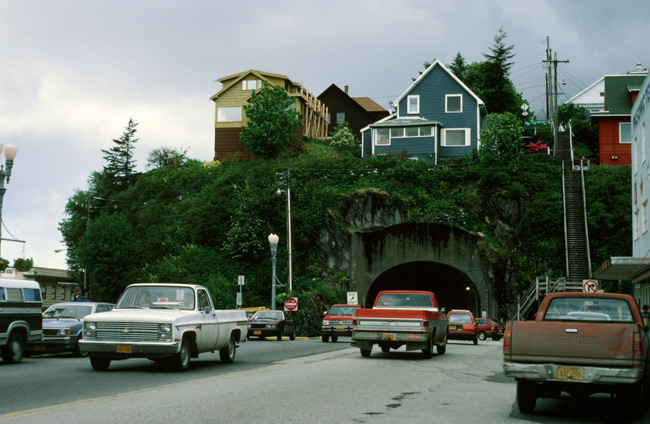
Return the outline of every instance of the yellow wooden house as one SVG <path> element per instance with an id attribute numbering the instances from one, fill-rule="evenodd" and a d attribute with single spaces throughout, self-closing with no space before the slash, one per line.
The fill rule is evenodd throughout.
<path id="1" fill-rule="evenodd" d="M 244 144 L 239 141 L 239 134 L 247 122 L 243 107 L 249 100 L 251 96 L 251 91 L 260 89 L 265 81 L 271 85 L 278 85 L 284 88 L 291 97 L 295 99 L 296 112 L 302 123 L 301 135 L 323 140 L 327 137 L 327 120 L 328 112 L 326 106 L 299 83 L 293 82 L 285 75 L 270 73 L 251 69 L 246 71 L 220 78 L 216 81 L 222 83 L 222 89 L 210 98 L 215 104 L 215 160 L 230 159 L 238 153 L 239 159 L 250 159 L 254 156 L 247 152 Z"/>

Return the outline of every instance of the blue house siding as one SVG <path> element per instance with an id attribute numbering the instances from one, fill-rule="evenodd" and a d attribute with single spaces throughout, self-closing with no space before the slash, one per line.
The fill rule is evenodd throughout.
<path id="1" fill-rule="evenodd" d="M 396 101 L 397 110 L 396 114 L 370 125 L 364 133 L 368 136 L 363 138 L 364 157 L 368 157 L 368 152 L 379 154 L 407 152 L 410 156 L 436 163 L 439 158 L 452 158 L 466 155 L 473 149 L 478 149 L 480 129 L 485 111 L 483 102 L 473 93 L 440 62 L 435 61 Z M 417 111 L 409 113 L 409 100 L 417 99 Z M 420 127 L 419 137 L 411 137 L 414 127 Z M 422 132 L 422 128 L 433 127 L 433 132 Z M 375 139 L 379 134 L 382 144 L 378 145 Z M 405 129 L 404 133 L 395 135 L 401 129 Z M 460 111 L 447 111 L 448 105 L 451 109 Z M 383 144 L 390 139 L 390 145 Z M 387 129 L 391 135 L 387 137 Z"/>

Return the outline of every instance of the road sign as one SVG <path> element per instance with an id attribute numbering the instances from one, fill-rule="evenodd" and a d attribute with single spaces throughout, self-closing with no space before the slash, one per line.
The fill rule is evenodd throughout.
<path id="1" fill-rule="evenodd" d="M 598 292 L 598 287 L 599 285 L 597 280 L 583 280 L 583 291 L 587 293 L 594 293 Z"/>
<path id="2" fill-rule="evenodd" d="M 293 297 L 287 299 L 284 304 L 284 310 L 287 311 L 294 312 L 298 310 L 298 302 L 297 298 Z"/>
<path id="3" fill-rule="evenodd" d="M 348 304 L 358 304 L 358 293 L 356 292 L 347 292 L 347 300 Z"/>
<path id="4" fill-rule="evenodd" d="M 239 286 L 243 286 L 245 282 L 245 276 L 243 275 L 239 275 L 238 278 L 238 284 Z"/>

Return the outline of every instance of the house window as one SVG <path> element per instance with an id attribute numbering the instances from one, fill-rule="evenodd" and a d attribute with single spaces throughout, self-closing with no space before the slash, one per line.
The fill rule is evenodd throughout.
<path id="1" fill-rule="evenodd" d="M 443 129 L 442 140 L 442 146 L 470 146 L 470 129 L 465 129 Z"/>
<path id="2" fill-rule="evenodd" d="M 217 114 L 217 122 L 241 122 L 241 107 L 219 107 Z"/>
<path id="3" fill-rule="evenodd" d="M 458 113 L 462 112 L 462 95 L 458 94 L 449 94 L 445 96 L 446 104 L 446 110 L 445 108 L 446 113 Z"/>
<path id="4" fill-rule="evenodd" d="M 390 145 L 390 140 L 389 129 L 387 128 L 379 128 L 374 130 L 375 132 L 375 145 Z"/>
<path id="5" fill-rule="evenodd" d="M 418 137 L 419 135 L 419 128 L 417 127 L 406 127 L 405 130 L 405 136 L 408 137 Z"/>
<path id="6" fill-rule="evenodd" d="M 638 209 L 634 211 L 633 224 L 633 236 L 635 240 L 639 238 L 639 213 Z"/>
<path id="7" fill-rule="evenodd" d="M 331 119 L 331 115 L 328 111 L 327 116 L 327 121 L 328 123 L 332 123 Z"/>
<path id="8" fill-rule="evenodd" d="M 631 143 L 632 140 L 631 135 L 631 123 L 627 122 L 623 122 L 619 123 L 619 143 Z"/>
<path id="9" fill-rule="evenodd" d="M 433 127 L 419 127 L 420 131 L 420 136 L 421 136 L 425 137 L 432 136 L 432 133 Z"/>
<path id="10" fill-rule="evenodd" d="M 391 128 L 390 131 L 390 136 L 391 138 L 395 138 L 404 137 L 404 128 Z"/>
<path id="11" fill-rule="evenodd" d="M 341 124 L 345 122 L 345 113 L 343 112 L 338 112 L 340 113 L 336 113 L 336 122 L 337 124 Z"/>
<path id="12" fill-rule="evenodd" d="M 66 300 L 66 292 L 65 287 L 62 287 L 61 292 L 61 300 Z"/>
<path id="13" fill-rule="evenodd" d="M 261 88 L 261 80 L 245 80 L 243 81 L 242 82 L 242 89 L 245 90 L 253 90 Z"/>
<path id="14" fill-rule="evenodd" d="M 648 230 L 648 201 L 646 200 L 642 205 L 642 233 L 645 234 Z"/>
<path id="15" fill-rule="evenodd" d="M 51 299 L 54 300 L 56 299 L 56 286 L 53 286 L 51 292 Z"/>
<path id="16" fill-rule="evenodd" d="M 419 95 L 409 95 L 407 98 L 407 106 L 408 114 L 418 114 L 419 112 L 419 103 L 420 99 Z"/>

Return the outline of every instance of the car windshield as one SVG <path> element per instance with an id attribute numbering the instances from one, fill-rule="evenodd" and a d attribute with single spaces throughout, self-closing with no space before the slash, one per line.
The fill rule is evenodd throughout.
<path id="1" fill-rule="evenodd" d="M 471 316 L 467 313 L 450 313 L 448 320 L 450 323 L 471 324 L 472 320 Z"/>
<path id="2" fill-rule="evenodd" d="M 633 317 L 628 302 L 623 299 L 580 297 L 564 297 L 552 299 L 549 304 L 543 320 L 562 320 L 601 321 L 634 322 Z"/>
<path id="3" fill-rule="evenodd" d="M 493 325 L 498 326 L 504 326 L 504 324 L 499 321 L 495 319 L 490 319 L 493 324 Z"/>
<path id="4" fill-rule="evenodd" d="M 43 318 L 59 318 L 80 319 L 93 312 L 93 306 L 89 305 L 83 305 L 54 305 L 48 308 L 43 314 Z"/>
<path id="5" fill-rule="evenodd" d="M 132 286 L 127 288 L 118 301 L 115 308 L 117 309 L 138 308 L 147 308 L 193 310 L 195 304 L 194 291 L 191 287 L 146 285 L 148 286 Z"/>
<path id="6" fill-rule="evenodd" d="M 328 314 L 331 315 L 351 316 L 355 313 L 354 312 L 357 307 L 351 306 L 333 306 Z"/>
<path id="7" fill-rule="evenodd" d="M 377 303 L 376 307 L 433 307 L 433 303 L 431 297 L 425 294 L 409 293 L 387 293 L 381 295 Z"/>
<path id="8" fill-rule="evenodd" d="M 283 315 L 282 312 L 278 311 L 259 311 L 254 314 L 252 318 L 253 320 L 260 319 L 283 319 Z"/>

